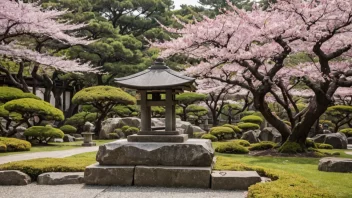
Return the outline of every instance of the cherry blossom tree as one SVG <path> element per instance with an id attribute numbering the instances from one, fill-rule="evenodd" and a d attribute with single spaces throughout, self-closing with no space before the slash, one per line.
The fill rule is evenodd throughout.
<path id="1" fill-rule="evenodd" d="M 244 11 L 232 6 L 232 10 L 222 14 L 213 19 L 206 18 L 202 21 L 194 24 L 184 24 L 184 29 L 174 29 L 165 27 L 165 29 L 174 33 L 178 33 L 180 37 L 169 42 L 161 43 L 154 43 L 154 46 L 164 49 L 162 56 L 166 57 L 175 54 L 186 54 L 203 61 L 199 64 L 188 68 L 188 74 L 219 80 L 230 85 L 236 85 L 248 90 L 252 93 L 255 108 L 260 111 L 266 120 L 280 132 L 287 144 L 299 144 L 305 150 L 305 141 L 312 126 L 333 102 L 334 94 L 339 87 L 352 87 L 352 70 L 349 58 L 351 54 L 352 6 L 351 1 L 341 0 L 310 0 L 306 1 L 296 0 L 279 0 L 265 11 L 254 7 L 252 11 Z M 290 91 L 295 81 L 303 84 L 314 94 L 307 107 L 301 111 L 292 111 L 289 107 L 294 106 L 294 100 Z M 266 99 L 270 93 L 276 102 L 284 106 L 286 111 L 294 118 L 301 117 L 289 121 L 294 124 L 291 130 L 282 120 L 273 114 Z M 303 53 L 310 57 L 311 61 L 294 66 L 286 66 L 284 62 L 297 53 Z"/>

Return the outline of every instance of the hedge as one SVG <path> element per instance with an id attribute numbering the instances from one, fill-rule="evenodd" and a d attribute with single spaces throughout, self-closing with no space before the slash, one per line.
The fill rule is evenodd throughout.
<path id="1" fill-rule="evenodd" d="M 240 145 L 245 147 L 249 147 L 250 146 L 250 142 L 249 142 L 246 140 L 236 139 L 238 140 L 234 140 L 231 142 L 234 142 Z"/>
<path id="2" fill-rule="evenodd" d="M 219 139 L 215 136 L 210 134 L 205 134 L 201 136 L 201 139 L 209 139 L 213 142 L 219 141 L 217 140 Z"/>
<path id="3" fill-rule="evenodd" d="M 119 139 L 119 137 L 117 133 L 109 133 L 109 139 Z"/>
<path id="4" fill-rule="evenodd" d="M 241 133 L 241 130 L 238 126 L 229 124 L 225 124 L 221 126 L 224 127 L 228 127 L 232 129 L 235 133 Z"/>
<path id="5" fill-rule="evenodd" d="M 292 153 L 292 154 L 304 152 L 300 145 L 298 143 L 294 142 L 286 141 L 288 142 L 286 142 L 279 148 L 279 152 L 284 153 Z"/>
<path id="6" fill-rule="evenodd" d="M 219 139 L 218 140 L 224 139 L 226 135 L 231 135 L 231 138 L 234 138 L 235 133 L 233 129 L 228 127 L 212 127 L 210 130 L 210 134 L 215 136 Z"/>
<path id="7" fill-rule="evenodd" d="M 229 142 L 218 146 L 215 150 L 216 152 L 223 153 L 240 154 L 246 154 L 250 151 L 248 149 L 241 145 L 234 142 Z"/>
<path id="8" fill-rule="evenodd" d="M 125 125 L 123 128 L 122 126 L 122 130 L 126 137 L 130 135 L 137 134 L 139 131 L 139 129 L 135 127 L 128 127 L 127 129 Z"/>
<path id="9" fill-rule="evenodd" d="M 48 126 L 33 126 L 25 130 L 24 135 L 28 138 L 34 140 L 38 140 L 40 144 L 41 143 L 48 143 L 49 140 L 53 138 L 62 138 L 64 137 L 64 133 L 59 129 L 51 127 L 52 126 L 46 125 Z"/>
<path id="10" fill-rule="evenodd" d="M 74 126 L 68 125 L 62 125 L 64 126 L 60 127 L 60 130 L 64 132 L 66 134 L 70 134 L 78 132 L 77 131 L 77 130 Z"/>
<path id="11" fill-rule="evenodd" d="M 346 129 L 341 129 L 339 132 L 343 133 L 348 137 L 352 136 L 352 128 L 344 128 Z"/>
<path id="12" fill-rule="evenodd" d="M 267 141 L 263 141 L 258 143 L 252 144 L 251 145 L 249 148 L 249 150 L 253 151 L 254 150 L 266 150 L 271 149 L 275 147 L 276 147 L 277 144 L 275 142 Z"/>
<path id="13" fill-rule="evenodd" d="M 239 123 L 237 126 L 244 131 L 253 130 L 259 129 L 261 127 L 257 124 L 251 123 Z"/>
<path id="14" fill-rule="evenodd" d="M 31 147 L 31 143 L 27 141 L 14 138 L 12 138 L 0 137 L 0 147 L 3 147 L 3 149 L 0 149 L 0 151 L 4 152 L 8 151 L 6 152 L 26 151 L 29 151 Z"/>
<path id="15" fill-rule="evenodd" d="M 320 143 L 316 143 L 316 147 L 319 149 L 333 149 L 333 146 L 329 144 Z"/>
<path id="16" fill-rule="evenodd" d="M 260 117 L 255 115 L 250 115 L 246 116 L 242 118 L 241 119 L 242 122 L 248 123 L 252 123 L 260 125 L 263 121 L 264 120 Z"/>
<path id="17" fill-rule="evenodd" d="M 329 198 L 336 197 L 325 190 L 317 187 L 313 185 L 310 181 L 303 177 L 295 174 L 289 173 L 283 171 L 244 164 L 231 158 L 225 157 L 218 157 L 214 169 L 217 170 L 245 171 L 257 171 L 259 175 L 271 178 L 274 181 L 265 183 L 258 183 L 249 187 L 248 190 L 248 198 L 266 198 L 273 197 L 296 198 Z"/>

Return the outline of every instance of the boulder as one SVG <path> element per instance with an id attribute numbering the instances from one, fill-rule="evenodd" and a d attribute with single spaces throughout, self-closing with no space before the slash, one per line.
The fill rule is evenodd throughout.
<path id="1" fill-rule="evenodd" d="M 151 120 L 152 126 L 159 127 L 161 127 L 165 126 L 165 118 L 152 118 Z"/>
<path id="2" fill-rule="evenodd" d="M 259 135 L 259 139 L 262 141 L 271 141 L 276 143 L 280 143 L 282 141 L 282 137 L 280 133 L 279 134 L 278 130 L 273 127 L 267 127 L 265 128 L 261 131 Z"/>
<path id="3" fill-rule="evenodd" d="M 193 132 L 205 132 L 203 129 L 198 126 L 196 126 L 192 125 Z"/>
<path id="4" fill-rule="evenodd" d="M 141 123 L 141 119 L 136 117 L 125 117 L 120 120 L 124 123 L 124 124 L 129 126 L 132 127 L 140 128 Z"/>
<path id="5" fill-rule="evenodd" d="M 66 142 L 74 142 L 75 141 L 75 137 L 72 136 L 68 134 L 65 134 L 63 138 L 63 141 Z"/>
<path id="6" fill-rule="evenodd" d="M 117 134 L 118 138 L 121 139 L 126 138 L 125 134 L 121 131 L 118 131 Z"/>
<path id="7" fill-rule="evenodd" d="M 101 130 L 99 134 L 99 138 L 102 139 L 108 139 L 109 137 L 109 133 L 110 133 L 114 132 L 115 129 L 120 128 L 126 125 L 122 120 L 122 118 L 109 118 L 102 122 L 102 126 Z"/>
<path id="8" fill-rule="evenodd" d="M 188 125 L 184 131 L 184 134 L 188 134 L 189 139 L 190 138 L 193 138 L 193 129 L 191 125 Z"/>
<path id="9" fill-rule="evenodd" d="M 322 171 L 331 172 L 337 172 L 352 173 L 352 159 L 344 158 L 327 157 L 325 158 L 320 159 L 319 163 L 318 170 Z"/>
<path id="10" fill-rule="evenodd" d="M 83 132 L 93 132 L 94 130 L 94 124 L 90 123 L 91 122 L 86 122 L 83 127 Z"/>
<path id="11" fill-rule="evenodd" d="M 51 172 L 47 173 L 44 173 L 38 176 L 37 180 L 38 184 L 45 185 L 53 185 L 72 184 L 77 184 L 84 183 L 84 173 L 82 172 Z"/>
<path id="12" fill-rule="evenodd" d="M 261 182 L 261 178 L 257 172 L 255 171 L 213 171 L 211 175 L 211 188 L 215 190 L 247 190 L 249 186 L 250 186 L 259 182 Z"/>
<path id="13" fill-rule="evenodd" d="M 24 132 L 18 132 L 14 134 L 13 137 L 18 139 L 22 139 L 25 140 L 26 139 L 24 135 Z"/>
<path id="14" fill-rule="evenodd" d="M 348 144 L 352 144 L 352 137 L 348 137 L 350 138 L 347 138 L 348 142 Z"/>
<path id="15" fill-rule="evenodd" d="M 20 126 L 16 128 L 17 133 L 24 133 L 26 129 L 26 127 Z"/>
<path id="16" fill-rule="evenodd" d="M 315 143 L 323 143 L 332 145 L 334 148 L 339 149 L 347 149 L 348 140 L 347 139 L 346 135 L 342 133 L 338 132 L 337 133 L 327 134 L 321 134 L 316 136 L 312 138 Z"/>
<path id="17" fill-rule="evenodd" d="M 163 166 L 197 166 L 204 167 L 211 166 L 213 162 L 214 152 L 210 140 L 200 139 L 190 139 L 182 143 L 162 142 L 155 143 L 147 142 L 128 142 L 126 139 L 113 142 L 100 146 L 96 158 L 100 165 L 143 165 L 154 166 L 158 165 Z"/>
<path id="18" fill-rule="evenodd" d="M 257 143 L 261 141 L 258 139 L 260 131 L 261 130 L 250 130 L 248 131 L 243 133 L 241 139 L 246 140 L 251 143 Z"/>
<path id="19" fill-rule="evenodd" d="M 14 170 L 2 170 L 4 171 L 0 171 L 0 185 L 26 185 L 30 183 L 31 183 L 31 178 L 26 174 L 20 171 Z"/>

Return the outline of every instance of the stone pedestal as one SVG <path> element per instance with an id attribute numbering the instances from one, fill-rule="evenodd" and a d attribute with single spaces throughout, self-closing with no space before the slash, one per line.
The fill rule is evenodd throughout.
<path id="1" fill-rule="evenodd" d="M 137 134 L 139 135 L 131 135 L 127 137 L 127 140 L 130 142 L 172 142 L 181 143 L 186 141 L 187 139 L 188 141 L 188 136 L 187 134 L 175 135 L 141 135 Z"/>
<path id="2" fill-rule="evenodd" d="M 95 134 L 94 133 L 88 132 L 84 132 L 82 133 L 83 137 L 84 137 L 82 146 L 95 146 L 96 144 L 97 143 L 93 142 L 93 138 L 91 137 Z"/>
<path id="3" fill-rule="evenodd" d="M 247 190 L 249 186 L 250 186 L 259 182 L 261 182 L 261 178 L 257 172 L 255 171 L 214 171 L 211 175 L 211 188 L 215 190 Z"/>

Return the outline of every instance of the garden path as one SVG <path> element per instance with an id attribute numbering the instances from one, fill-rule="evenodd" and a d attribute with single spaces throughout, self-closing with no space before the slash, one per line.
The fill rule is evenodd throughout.
<path id="1" fill-rule="evenodd" d="M 244 198 L 246 195 L 246 191 L 229 191 L 205 189 L 174 188 L 146 187 L 136 187 L 134 186 L 130 187 L 108 186 L 90 186 L 81 184 L 56 186 L 44 185 L 31 184 L 26 186 L 0 186 L 0 198 L 18 197 L 31 198 L 67 198 L 71 197 L 80 198 L 116 198 L 114 197 L 123 198 L 143 198 L 147 197 L 158 198 L 207 198 Z"/>
<path id="2" fill-rule="evenodd" d="M 10 162 L 26 160 L 41 158 L 61 158 L 68 157 L 74 155 L 83 153 L 90 152 L 98 151 L 99 146 L 95 146 L 93 147 L 83 147 L 74 149 L 57 151 L 53 151 L 37 152 L 29 153 L 17 154 L 6 156 L 1 156 L 0 159 L 0 164 L 4 164 Z"/>

